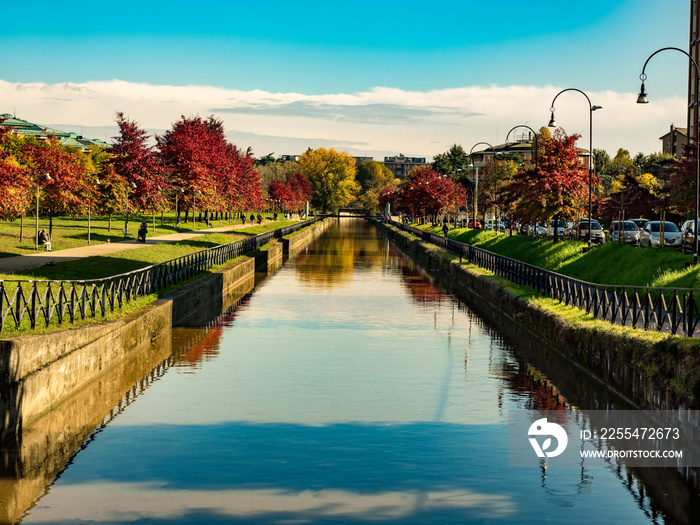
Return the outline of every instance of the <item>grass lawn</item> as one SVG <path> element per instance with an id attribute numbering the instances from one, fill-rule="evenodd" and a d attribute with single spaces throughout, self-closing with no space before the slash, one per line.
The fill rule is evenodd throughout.
<path id="1" fill-rule="evenodd" d="M 602 284 L 689 288 L 700 288 L 700 267 L 685 268 L 686 262 L 692 261 L 692 256 L 682 254 L 674 249 L 637 248 L 610 242 L 597 246 L 584 254 L 583 248 L 588 245 L 582 241 L 559 240 L 555 245 L 552 239 L 539 239 L 515 234 L 511 236 L 490 231 L 457 228 L 449 231 L 449 237 L 511 258 L 592 283 Z M 430 231 L 442 234 L 439 226 Z M 422 230 L 430 227 L 421 226 Z"/>
<path id="2" fill-rule="evenodd" d="M 175 243 L 162 243 L 144 246 L 140 248 L 116 253 L 106 256 L 87 257 L 83 259 L 47 265 L 12 274 L 0 275 L 0 280 L 78 280 L 97 279 L 128 272 L 206 249 L 292 224 L 299 221 L 286 221 L 282 220 L 238 230 L 234 233 L 212 233 L 192 239 L 182 240 Z M 43 333 L 91 323 L 115 319 L 140 309 L 158 299 L 159 295 L 149 295 L 130 302 L 103 317 L 85 319 L 72 324 L 68 323 L 59 326 L 54 318 L 48 327 L 44 326 L 43 322 L 39 322 L 36 329 L 30 329 L 28 317 L 25 317 L 19 330 L 15 328 L 9 317 L 2 333 L 8 336 Z M 9 298 L 15 293 L 16 284 L 4 282 Z M 37 288 L 42 296 L 48 285 L 40 282 Z M 166 294 L 185 283 L 184 282 L 163 291 L 160 295 Z M 30 292 L 30 286 L 24 285 L 25 298 Z M 196 279 L 205 274 L 199 274 L 191 279 Z M 234 261 L 228 261 L 224 266 Z"/>
<path id="3" fill-rule="evenodd" d="M 35 221 L 31 216 L 21 221 L 0 221 L 0 257 L 29 254 L 34 252 Z M 87 217 L 54 217 L 53 222 L 53 229 L 51 242 L 53 251 L 87 245 L 88 227 Z M 195 222 L 194 231 L 192 221 L 179 223 L 177 231 L 174 226 L 175 220 L 174 211 L 163 214 L 162 223 L 160 213 L 155 218 L 155 234 L 153 215 L 130 214 L 128 231 L 135 235 L 142 219 L 146 218 L 149 226 L 148 235 L 155 236 L 181 232 L 188 232 L 207 229 L 205 222 Z M 108 242 L 115 242 L 125 239 L 121 230 L 125 224 L 125 217 L 121 215 L 113 215 L 111 225 L 108 217 L 91 217 L 90 224 L 91 245 Z M 49 218 L 40 216 L 39 229 L 49 230 Z M 216 227 L 229 225 L 229 220 L 216 220 L 211 223 Z M 272 214 L 266 212 L 265 218 L 270 219 Z M 287 221 L 277 221 L 278 225 Z M 235 224 L 241 224 L 238 219 Z"/>

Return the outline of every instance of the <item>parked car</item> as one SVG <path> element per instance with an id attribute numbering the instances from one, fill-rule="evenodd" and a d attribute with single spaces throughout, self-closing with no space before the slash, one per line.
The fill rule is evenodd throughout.
<path id="1" fill-rule="evenodd" d="M 633 221 L 640 231 L 643 229 L 647 222 L 649 222 L 648 219 L 642 218 L 637 218 L 628 220 Z"/>
<path id="2" fill-rule="evenodd" d="M 661 221 L 649 221 L 642 230 L 640 236 L 640 246 L 645 246 L 659 247 L 661 238 Z M 681 249 L 681 233 L 678 227 L 673 223 L 669 221 L 664 221 L 664 236 L 664 245 Z"/>
<path id="3" fill-rule="evenodd" d="M 485 229 L 488 230 L 495 230 L 498 228 L 501 232 L 505 232 L 506 228 L 504 224 L 501 222 L 494 220 L 490 219 L 486 221 Z"/>
<path id="4" fill-rule="evenodd" d="M 547 234 L 550 237 L 554 237 L 555 227 L 557 230 L 557 237 L 560 239 L 564 239 L 564 234 L 566 227 L 566 222 L 563 220 L 555 221 L 557 220 L 552 219 L 550 228 Z"/>
<path id="5" fill-rule="evenodd" d="M 630 220 L 621 222 L 617 221 L 613 222 L 611 226 L 611 240 L 618 243 L 621 238 L 626 243 L 638 246 L 640 237 L 640 231 L 636 224 Z"/>
<path id="6" fill-rule="evenodd" d="M 573 230 L 574 239 L 575 238 L 582 241 L 588 241 L 589 237 L 589 226 L 590 228 L 590 236 L 592 243 L 601 244 L 605 242 L 605 237 L 603 229 L 600 223 L 594 219 L 590 221 L 588 218 L 580 219 Z"/>
<path id="7" fill-rule="evenodd" d="M 528 235 L 532 237 L 539 238 L 546 236 L 546 229 L 544 226 L 537 223 L 531 223 L 528 230 Z"/>
<path id="8" fill-rule="evenodd" d="M 473 218 L 468 220 L 468 224 L 467 227 L 469 228 L 476 229 L 480 229 L 483 227 L 478 219 L 476 219 L 476 224 L 474 224 L 474 220 Z"/>
<path id="9" fill-rule="evenodd" d="M 681 244 L 680 248 L 681 252 L 686 253 L 694 253 L 695 250 L 694 245 L 695 239 L 694 220 L 686 220 L 683 224 L 680 229 L 681 233 Z"/>

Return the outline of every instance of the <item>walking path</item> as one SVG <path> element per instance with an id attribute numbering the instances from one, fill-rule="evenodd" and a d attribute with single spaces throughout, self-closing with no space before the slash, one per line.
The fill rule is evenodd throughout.
<path id="1" fill-rule="evenodd" d="M 134 239 L 126 239 L 119 242 L 95 244 L 57 251 L 48 252 L 44 251 L 33 254 L 0 258 L 0 274 L 6 274 L 38 267 L 50 263 L 57 263 L 95 256 L 102 256 L 124 251 L 142 248 L 145 244 L 139 243 Z M 251 228 L 251 223 L 243 224 L 228 225 L 200 230 L 194 232 L 178 233 L 147 237 L 146 244 L 171 243 L 194 238 L 213 233 L 230 232 L 238 229 Z M 262 223 L 272 222 L 267 220 Z"/>

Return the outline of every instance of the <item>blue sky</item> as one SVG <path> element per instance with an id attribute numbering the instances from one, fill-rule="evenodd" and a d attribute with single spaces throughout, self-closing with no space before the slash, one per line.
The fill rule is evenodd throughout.
<path id="1" fill-rule="evenodd" d="M 248 141 L 261 156 L 274 146 L 277 154 L 292 153 L 294 148 L 333 146 L 356 153 L 432 155 L 456 142 L 468 147 L 471 140 L 503 141 L 502 132 L 525 120 L 532 126 L 546 125 L 550 100 L 561 88 L 576 87 L 598 97 L 593 102 L 613 111 L 595 116 L 594 146 L 614 151 L 618 147 L 649 153 L 659 149 L 658 140 L 672 122 L 685 127 L 684 104 L 678 105 L 687 87 L 686 59 L 679 53 L 659 54 L 649 66 L 647 86 L 654 109 L 647 111 L 617 105 L 639 89 L 638 77 L 644 60 L 656 49 L 670 45 L 687 49 L 689 0 L 486 2 L 405 2 L 222 1 L 148 0 L 113 3 L 67 4 L 37 0 L 30 5 L 4 1 L 0 7 L 3 30 L 0 37 L 0 94 L 6 105 L 0 109 L 40 123 L 79 127 L 101 134 L 113 123 L 114 112 L 122 110 L 157 133 L 183 114 L 197 113 L 222 118 L 233 141 Z M 574 101 L 570 118 L 557 114 L 557 121 L 569 132 L 587 133 L 585 101 Z M 139 107 L 137 91 L 160 85 L 162 100 L 154 93 Z M 93 95 L 92 104 L 75 96 L 83 87 Z M 224 90 L 211 99 L 200 92 L 207 87 Z M 27 95 L 37 83 L 48 96 Z M 393 90 L 393 96 L 375 96 L 376 89 Z M 170 116 L 153 108 L 168 103 Z M 64 82 L 78 87 L 72 95 L 66 92 Z M 451 110 L 455 119 L 445 123 L 445 112 Z M 436 123 L 427 115 L 439 107 Z M 641 130 L 639 114 L 650 126 Z M 419 119 L 407 123 L 400 113 Z M 629 131 L 622 130 L 630 114 Z M 117 92 L 107 86 L 120 82 Z M 197 95 L 182 91 L 194 87 Z"/>

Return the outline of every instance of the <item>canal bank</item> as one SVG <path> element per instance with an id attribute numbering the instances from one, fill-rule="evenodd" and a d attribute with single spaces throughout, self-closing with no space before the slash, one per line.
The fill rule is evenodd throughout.
<path id="1" fill-rule="evenodd" d="M 279 240 L 272 241 L 254 254 L 233 261 L 220 270 L 206 274 L 158 300 L 139 311 L 114 321 L 90 324 L 75 328 L 45 334 L 24 336 L 0 341 L 0 442 L 19 432 L 21 428 L 85 386 L 107 370 L 123 362 L 132 354 L 160 347 L 174 326 L 198 326 L 202 319 L 211 319 L 225 310 L 254 288 L 256 273 L 272 273 L 282 265 L 284 253 L 296 253 L 319 236 L 332 224 L 332 220 L 326 219 Z"/>
<path id="2" fill-rule="evenodd" d="M 205 523 L 395 523 L 399 524 L 452 523 L 530 524 L 545 521 L 561 523 L 688 523 L 697 502 L 665 480 L 640 483 L 634 471 L 623 466 L 595 467 L 586 461 L 571 470 L 548 467 L 510 468 L 507 459 L 508 412 L 527 408 L 558 410 L 571 421 L 574 434 L 587 415 L 579 407 L 620 408 L 619 400 L 600 384 L 557 357 L 535 339 L 530 349 L 518 349 L 468 306 L 432 284 L 432 279 L 383 235 L 360 220 L 336 226 L 244 298 L 228 319 L 212 329 L 174 328 L 172 357 L 157 369 L 145 392 L 139 383 L 118 405 L 137 399 L 116 417 L 97 427 L 29 509 L 22 511 L 32 487 L 41 491 L 41 470 L 34 480 L 23 477 L 7 489 L 22 500 L 12 506 L 22 513 L 22 523 L 127 523 L 144 520 L 165 524 Z M 32 457 L 7 455 L 7 462 L 30 464 Z M 192 342 L 179 351 L 177 341 L 182 335 Z M 60 418 L 52 428 L 59 434 L 63 429 Z"/>
<path id="3" fill-rule="evenodd" d="M 639 407 L 663 410 L 690 410 L 698 408 L 700 396 L 700 354 L 695 343 L 680 337 L 663 337 L 598 321 L 575 324 L 535 301 L 522 297 L 504 280 L 493 276 L 475 266 L 464 265 L 440 248 L 382 223 L 381 227 L 405 252 L 425 267 L 452 292 L 473 304 L 479 313 L 499 326 L 505 323 L 514 323 L 531 333 Z"/>

